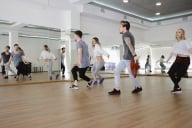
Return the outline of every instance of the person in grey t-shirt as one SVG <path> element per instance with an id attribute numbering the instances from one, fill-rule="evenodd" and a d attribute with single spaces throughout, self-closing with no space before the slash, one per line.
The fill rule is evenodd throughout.
<path id="1" fill-rule="evenodd" d="M 22 65 L 24 64 L 28 64 L 29 63 L 24 57 L 24 53 L 22 49 L 21 50 L 18 44 L 14 44 L 14 49 L 12 53 L 11 54 L 10 61 L 9 59 L 9 63 L 10 65 L 11 61 L 13 61 L 15 68 L 16 66 L 17 72 L 16 80 L 19 80 L 19 75 L 21 74 L 22 70 Z M 31 75 L 29 75 L 28 76 L 31 80 Z"/>
<path id="2" fill-rule="evenodd" d="M 129 31 L 130 27 L 130 23 L 127 21 L 121 21 L 120 24 L 120 32 L 122 35 L 123 44 L 124 48 L 124 53 L 123 58 L 118 64 L 115 70 L 115 87 L 110 93 L 109 91 L 109 95 L 119 95 L 120 93 L 120 88 L 119 90 L 120 84 L 120 75 L 121 71 L 125 69 L 127 66 L 128 70 L 129 76 L 132 80 L 134 82 L 135 88 L 132 92 L 133 93 L 138 93 L 142 91 L 142 87 L 141 87 L 139 82 L 137 78 L 134 77 L 132 72 L 130 64 L 131 64 L 131 61 L 136 61 L 140 58 L 136 55 L 135 50 L 135 40 L 133 35 Z"/>
<path id="3" fill-rule="evenodd" d="M 78 77 L 77 72 L 79 72 L 79 77 L 88 82 L 88 85 L 91 85 L 92 83 L 91 79 L 87 76 L 85 75 L 88 67 L 89 67 L 90 63 L 89 57 L 88 46 L 82 39 L 82 35 L 83 35 L 81 31 L 77 30 L 79 31 L 75 31 L 74 38 L 77 44 L 78 61 L 77 64 L 75 64 L 71 71 L 73 76 L 74 82 L 72 86 L 70 88 L 74 89 L 78 89 Z"/>

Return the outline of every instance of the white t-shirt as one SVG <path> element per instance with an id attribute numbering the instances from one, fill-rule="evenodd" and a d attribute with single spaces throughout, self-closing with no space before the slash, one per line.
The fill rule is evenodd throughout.
<path id="1" fill-rule="evenodd" d="M 96 44 L 95 43 L 94 52 L 94 58 L 96 58 L 98 56 L 104 56 L 102 55 L 108 56 L 109 54 L 104 50 L 103 49 L 100 45 Z"/>
<path id="2" fill-rule="evenodd" d="M 42 51 L 39 58 L 40 59 L 47 60 L 45 59 L 51 60 L 56 59 L 55 55 L 51 52 L 47 51 Z"/>
<path id="3" fill-rule="evenodd" d="M 191 50 L 192 46 L 192 42 L 191 42 L 187 40 L 180 40 L 182 41 L 178 41 L 173 47 L 173 50 L 172 51 L 174 55 L 176 55 L 180 54 L 190 56 L 191 54 L 189 51 L 190 48 Z"/>

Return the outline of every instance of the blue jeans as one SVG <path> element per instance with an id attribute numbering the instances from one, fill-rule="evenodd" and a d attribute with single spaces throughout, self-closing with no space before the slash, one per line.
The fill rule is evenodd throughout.
<path id="1" fill-rule="evenodd" d="M 133 82 L 136 88 L 137 87 L 141 87 L 139 82 L 138 79 L 133 76 L 130 65 L 131 61 L 132 60 L 121 60 L 118 64 L 115 70 L 115 87 L 118 88 L 119 88 L 119 87 L 121 83 L 120 82 L 120 75 L 123 70 L 127 67 L 128 69 L 129 76 Z"/>

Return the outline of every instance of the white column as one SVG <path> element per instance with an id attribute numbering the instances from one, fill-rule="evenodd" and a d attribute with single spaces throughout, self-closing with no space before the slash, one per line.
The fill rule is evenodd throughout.
<path id="1" fill-rule="evenodd" d="M 66 57 L 65 55 L 66 63 L 66 70 L 65 74 L 66 78 L 71 78 L 71 70 L 73 66 L 76 62 L 77 61 L 77 57 L 76 44 L 73 39 L 73 35 L 72 30 L 76 30 L 80 29 L 80 11 L 76 10 L 72 10 L 74 11 L 67 11 L 63 12 L 63 17 L 62 15 L 63 19 L 63 27 L 61 29 L 61 40 L 65 42 L 66 50 Z"/>
<path id="2" fill-rule="evenodd" d="M 13 43 L 18 43 L 18 32 L 16 31 L 10 31 L 9 34 L 9 45 L 12 49 L 12 46 L 15 44 Z"/>

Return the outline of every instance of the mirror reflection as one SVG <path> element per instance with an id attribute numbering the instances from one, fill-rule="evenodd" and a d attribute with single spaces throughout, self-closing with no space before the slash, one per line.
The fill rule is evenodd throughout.
<path id="1" fill-rule="evenodd" d="M 42 26 L 31 25 L 12 22 L 6 21 L 0 21 L 0 34 L 1 70 L 2 77 L 0 77 L 1 85 L 11 84 L 34 83 L 38 82 L 61 81 L 70 80 L 72 79 L 71 74 L 72 63 L 76 62 L 77 55 L 76 44 L 73 38 L 73 29 L 69 32 L 63 32 L 59 29 Z M 171 62 L 165 64 L 163 56 L 169 56 L 165 53 L 161 53 L 162 49 L 171 50 L 169 47 L 137 46 L 136 50 L 140 57 L 140 66 L 139 75 L 167 75 L 166 73 L 170 66 Z M 121 45 L 109 45 L 111 46 L 102 45 L 102 47 L 110 56 L 102 56 L 105 63 L 103 67 L 100 72 L 106 78 L 112 78 L 114 70 L 118 61 L 121 59 L 123 48 Z M 93 55 L 92 38 L 95 36 L 90 33 L 84 33 L 84 37 L 83 40 L 89 45 L 90 63 L 91 61 L 90 68 L 88 69 L 88 73 L 91 77 L 91 70 L 93 63 Z M 127 69 L 122 74 L 122 76 L 127 76 Z M 190 74 L 192 67 L 190 66 L 188 75 L 192 75 Z M 19 77 L 16 75 L 19 74 Z"/>

